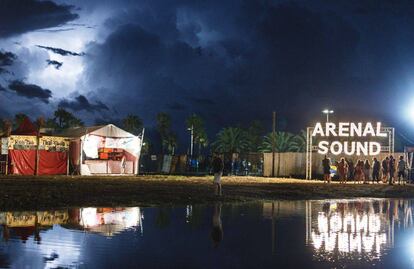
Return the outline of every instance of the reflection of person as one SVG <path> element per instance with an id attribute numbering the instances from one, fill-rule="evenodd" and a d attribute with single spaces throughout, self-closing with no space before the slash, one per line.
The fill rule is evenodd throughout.
<path id="1" fill-rule="evenodd" d="M 325 154 L 324 160 L 323 158 L 322 163 L 324 178 L 324 183 L 328 182 L 329 183 L 331 182 L 330 169 L 330 158 L 329 160 Z"/>
<path id="2" fill-rule="evenodd" d="M 213 244 L 216 249 L 221 241 L 222 241 L 223 237 L 223 231 L 221 219 L 221 205 L 220 203 L 216 203 L 214 206 L 214 211 L 212 220 L 212 224 L 211 239 L 213 240 Z"/>
<path id="3" fill-rule="evenodd" d="M 218 154 L 215 154 L 212 164 L 212 167 L 214 175 L 214 180 L 213 182 L 215 186 L 215 194 L 221 196 L 222 194 L 221 182 L 221 178 L 223 173 L 224 165 L 223 161 L 219 156 Z"/>

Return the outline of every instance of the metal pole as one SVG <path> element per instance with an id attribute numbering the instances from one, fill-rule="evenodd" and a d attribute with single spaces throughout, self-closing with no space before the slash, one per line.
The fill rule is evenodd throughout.
<path id="1" fill-rule="evenodd" d="M 193 153 L 194 137 L 194 127 L 192 124 L 191 129 L 191 141 L 190 150 L 190 154 L 191 158 L 193 157 Z"/>
<path id="2" fill-rule="evenodd" d="M 329 113 L 330 112 L 326 113 L 326 119 L 327 117 L 326 122 L 329 122 Z"/>
<path id="3" fill-rule="evenodd" d="M 274 165 L 275 159 L 275 137 L 276 119 L 276 113 L 274 110 L 273 114 L 273 118 L 272 135 L 272 177 L 275 177 L 275 163 Z"/>

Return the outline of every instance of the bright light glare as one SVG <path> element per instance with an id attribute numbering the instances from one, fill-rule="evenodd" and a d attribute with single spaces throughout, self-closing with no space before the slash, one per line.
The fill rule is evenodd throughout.
<path id="1" fill-rule="evenodd" d="M 331 114 L 335 112 L 333 110 L 326 109 L 322 111 L 322 112 L 326 114 Z"/>

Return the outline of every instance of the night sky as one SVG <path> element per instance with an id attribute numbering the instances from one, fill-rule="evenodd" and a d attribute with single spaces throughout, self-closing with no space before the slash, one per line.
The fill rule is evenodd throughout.
<path id="1" fill-rule="evenodd" d="M 100 1 L 69 0 L 65 1 L 0 0 L 0 118 L 7 118 L 21 111 L 35 117 L 43 115 L 49 118 L 58 106 L 68 109 L 89 124 L 102 121 L 117 121 L 130 113 L 140 115 L 147 127 L 154 126 L 156 113 L 163 111 L 171 113 L 174 127 L 181 137 L 186 136 L 184 119 L 194 112 L 204 117 L 210 135 L 222 127 L 233 125 L 248 126 L 251 121 L 260 119 L 270 131 L 272 110 L 276 110 L 278 117 L 277 129 L 296 132 L 324 118 L 320 110 L 328 107 L 336 110 L 332 120 L 348 119 L 354 121 L 378 120 L 397 128 L 397 132 L 411 138 L 414 132 L 414 92 L 414 2 L 410 0 L 392 1 L 371 0 L 253 1 L 188 1 L 184 0 Z"/>

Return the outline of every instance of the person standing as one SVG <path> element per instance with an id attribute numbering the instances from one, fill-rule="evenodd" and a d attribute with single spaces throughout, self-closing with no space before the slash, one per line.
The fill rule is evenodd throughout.
<path id="1" fill-rule="evenodd" d="M 341 158 L 341 159 L 338 165 L 338 173 L 339 175 L 340 183 L 346 183 L 348 170 L 348 164 L 346 163 L 344 158 Z"/>
<path id="2" fill-rule="evenodd" d="M 373 158 L 373 162 L 372 167 L 373 168 L 372 173 L 372 182 L 374 183 L 376 179 L 377 183 L 379 183 L 380 171 L 380 162 L 376 159 L 378 158 Z"/>
<path id="3" fill-rule="evenodd" d="M 391 155 L 389 159 L 388 172 L 389 170 L 389 185 L 393 185 L 394 181 L 395 173 L 395 160 L 393 156 Z"/>
<path id="4" fill-rule="evenodd" d="M 355 183 L 359 183 L 364 178 L 364 174 L 363 170 L 364 164 L 362 160 L 358 160 L 355 167 L 354 181 Z"/>
<path id="5" fill-rule="evenodd" d="M 397 166 L 398 172 L 398 184 L 400 184 L 402 178 L 403 183 L 405 184 L 405 176 L 406 164 L 403 156 L 401 156 L 399 157 L 398 168 Z"/>
<path id="6" fill-rule="evenodd" d="M 348 173 L 347 177 L 349 180 L 353 180 L 354 178 L 354 170 L 355 170 L 353 161 L 351 160 L 353 159 L 350 159 L 347 161 L 348 165 Z"/>
<path id="7" fill-rule="evenodd" d="M 221 196 L 222 194 L 221 178 L 223 173 L 224 167 L 224 163 L 222 159 L 220 158 L 219 154 L 216 153 L 212 163 L 212 167 L 214 175 L 214 180 L 213 182 L 215 186 L 215 195 Z"/>
<path id="8" fill-rule="evenodd" d="M 328 159 L 326 155 L 322 161 L 322 165 L 324 177 L 324 183 L 330 183 L 331 181 L 330 170 L 330 166 L 331 164 L 330 159 Z"/>
<path id="9" fill-rule="evenodd" d="M 364 175 L 364 184 L 368 184 L 369 182 L 371 166 L 368 159 L 366 159 L 363 167 Z"/>
<path id="10" fill-rule="evenodd" d="M 386 183 L 388 179 L 388 173 L 389 163 L 389 159 L 387 156 L 384 160 L 383 158 L 382 165 L 382 179 L 383 183 Z"/>

